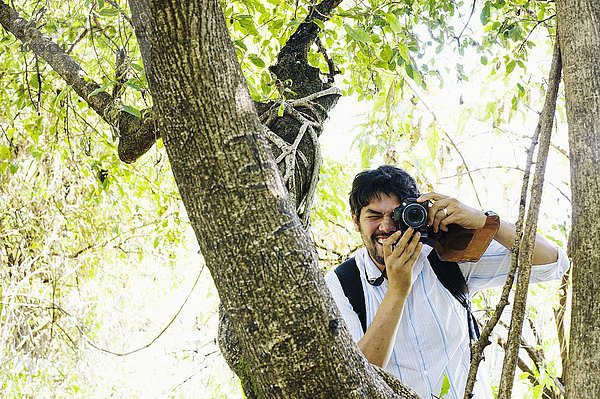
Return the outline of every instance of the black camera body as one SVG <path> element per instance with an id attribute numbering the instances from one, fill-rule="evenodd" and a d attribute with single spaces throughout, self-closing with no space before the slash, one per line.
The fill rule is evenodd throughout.
<path id="1" fill-rule="evenodd" d="M 417 202 L 417 198 L 406 198 L 401 200 L 401 205 L 394 209 L 392 217 L 395 222 L 397 223 L 400 230 L 405 231 L 410 227 L 421 233 L 420 241 L 425 242 L 429 240 L 429 235 L 427 223 L 428 217 L 428 210 L 430 203 L 428 200 L 421 203 Z"/>

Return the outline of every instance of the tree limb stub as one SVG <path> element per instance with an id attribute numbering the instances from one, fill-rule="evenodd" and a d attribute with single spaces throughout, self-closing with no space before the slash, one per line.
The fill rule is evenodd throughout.
<path id="1" fill-rule="evenodd" d="M 304 22 L 299 25 L 297 29 L 288 40 L 281 50 L 278 57 L 280 60 L 285 58 L 291 56 L 299 60 L 306 59 L 309 48 L 315 40 L 320 30 L 319 26 L 311 21 L 318 19 L 324 22 L 329 19 L 331 12 L 344 0 L 325 0 L 317 5 L 312 7 Z"/>
<path id="2" fill-rule="evenodd" d="M 320 30 L 320 27 L 312 21 L 317 19 L 323 22 L 329 20 L 331 13 L 343 0 L 325 0 L 313 7 L 303 23 L 301 23 L 279 52 L 277 63 L 269 69 L 275 74 L 280 81 L 291 81 L 291 89 L 295 93 L 294 98 L 301 98 L 320 91 L 328 87 L 322 82 L 318 68 L 310 66 L 308 62 L 308 50 L 315 41 Z M 324 97 L 322 100 L 328 101 L 321 105 L 330 110 L 335 104 L 337 97 L 331 98 Z"/>

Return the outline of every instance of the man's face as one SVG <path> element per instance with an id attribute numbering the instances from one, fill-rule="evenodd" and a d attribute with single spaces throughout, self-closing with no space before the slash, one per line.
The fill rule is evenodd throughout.
<path id="1" fill-rule="evenodd" d="M 360 233 L 364 244 L 371 258 L 382 271 L 385 264 L 383 252 L 383 241 L 399 229 L 396 223 L 392 218 L 394 209 L 400 205 L 400 200 L 394 195 L 380 194 L 379 197 L 372 198 L 370 202 L 361 209 L 359 218 L 353 215 L 355 226 Z"/>

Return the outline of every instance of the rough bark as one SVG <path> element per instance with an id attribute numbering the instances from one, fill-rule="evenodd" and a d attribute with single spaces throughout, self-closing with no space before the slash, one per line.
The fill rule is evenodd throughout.
<path id="1" fill-rule="evenodd" d="M 271 398 L 392 397 L 417 397 L 401 385 L 402 394 L 396 394 L 367 362 L 352 343 L 318 270 L 315 251 L 289 200 L 247 89 L 217 0 L 183 2 L 155 1 L 151 3 L 150 33 L 153 70 L 162 72 L 149 76 L 158 122 L 176 181 L 203 254 L 236 335 L 245 345 L 244 359 L 252 373 L 255 391 L 259 397 Z"/>
<path id="2" fill-rule="evenodd" d="M 554 49 L 549 79 L 550 83 L 547 90 L 543 110 L 540 116 L 539 124 L 540 140 L 531 190 L 531 195 L 526 219 L 524 235 L 519 252 L 518 272 L 517 283 L 515 290 L 513 309 L 507 341 L 507 349 L 505 353 L 498 396 L 499 399 L 511 399 L 512 391 L 521 342 L 522 327 L 525 315 L 527 297 L 533 259 L 534 247 L 546 165 L 551 138 L 559 86 L 561 79 L 562 64 L 559 46 L 560 39 L 558 37 Z"/>
<path id="3" fill-rule="evenodd" d="M 572 231 L 571 235 L 573 296 L 572 304 L 569 355 L 567 363 L 566 382 L 567 397 L 571 399 L 596 398 L 600 390 L 600 304 L 597 297 L 600 290 L 600 262 L 598 216 L 600 212 L 600 20 L 600 3 L 596 0 L 556 0 L 558 32 L 561 38 L 561 50 L 564 62 L 564 77 L 570 151 L 572 203 Z"/>
<path id="4" fill-rule="evenodd" d="M 287 112 L 281 117 L 274 117 L 280 104 L 275 102 L 254 104 L 268 132 L 274 132 L 282 141 L 271 140 L 271 148 L 275 157 L 282 157 L 291 144 L 299 140 L 297 150 L 299 155 L 291 154 L 294 164 L 292 170 L 288 170 L 291 166 L 284 160 L 278 164 L 281 176 L 288 177 L 285 183 L 295 205 L 297 212 L 306 226 L 321 163 L 318 142 L 314 139 L 322 133 L 322 124 L 331 109 L 337 102 L 338 95 L 317 96 L 310 103 L 293 108 L 299 113 L 295 116 Z M 324 91 L 330 90 L 330 85 L 322 82 L 319 70 L 309 65 L 307 56 L 309 47 L 317 37 L 320 28 L 311 21 L 316 18 L 326 22 L 333 10 L 342 0 L 325 0 L 313 8 L 305 20 L 291 36 L 279 53 L 277 63 L 271 69 L 279 81 L 289 83 L 288 87 L 294 95 L 289 98 L 298 101 Z M 240 379 L 246 396 L 251 399 L 256 397 L 253 380 L 244 357 L 244 342 L 238 338 L 233 330 L 228 313 L 220 306 L 219 345 L 224 358 Z M 310 121 L 317 122 L 314 130 L 299 138 L 303 123 L 302 118 L 306 122 Z M 332 70 L 330 76 L 336 73 Z"/>

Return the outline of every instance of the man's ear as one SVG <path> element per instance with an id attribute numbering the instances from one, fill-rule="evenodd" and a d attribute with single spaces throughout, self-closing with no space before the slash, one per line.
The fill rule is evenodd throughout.
<path id="1" fill-rule="evenodd" d="M 354 224 L 354 226 L 356 231 L 360 232 L 360 228 L 359 221 L 356 215 L 353 212 L 352 217 Z"/>

